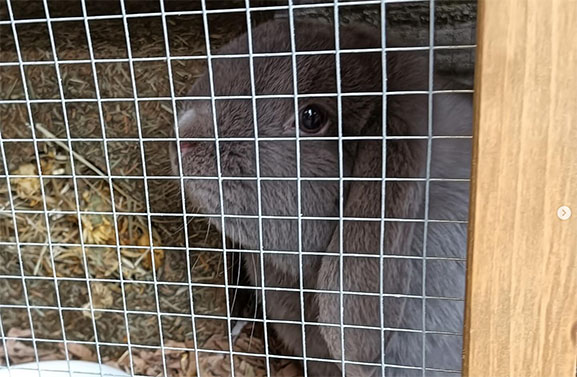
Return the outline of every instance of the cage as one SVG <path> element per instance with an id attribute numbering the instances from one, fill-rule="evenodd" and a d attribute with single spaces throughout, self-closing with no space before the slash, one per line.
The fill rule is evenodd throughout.
<path id="1" fill-rule="evenodd" d="M 20 370 L 61 375 L 204 376 L 450 376 L 485 373 L 470 360 L 462 363 L 462 353 L 490 348 L 478 331 L 494 329 L 477 316 L 487 304 L 480 281 L 487 258 L 473 246 L 478 236 L 468 229 L 470 218 L 479 229 L 485 224 L 479 206 L 483 185 L 473 186 L 473 213 L 469 213 L 471 158 L 476 157 L 478 177 L 484 167 L 477 133 L 477 155 L 473 156 L 473 73 L 475 65 L 477 1 L 429 0 L 229 0 L 121 0 L 35 1 L 5 0 L 0 3 L 0 154 L 0 370 L 17 376 Z M 554 249 L 567 258 L 560 297 L 575 292 L 575 256 L 568 256 L 575 233 L 564 229 L 565 244 Z M 575 303 L 563 307 L 552 319 L 566 318 L 570 326 Z M 560 203 L 571 211 L 571 188 L 567 188 Z M 566 150 L 577 134 L 565 127 Z M 555 363 L 554 357 L 541 364 L 543 373 Z M 467 241 L 476 258 L 467 262 Z M 565 335 L 557 350 L 572 343 Z M 498 317 L 515 319 L 510 309 Z"/>

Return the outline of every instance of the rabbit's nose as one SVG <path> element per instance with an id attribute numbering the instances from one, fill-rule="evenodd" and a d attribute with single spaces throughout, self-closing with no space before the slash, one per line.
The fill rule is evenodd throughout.
<path id="1" fill-rule="evenodd" d="M 194 147 L 194 142 L 182 141 L 180 143 L 180 154 L 183 155 L 190 153 L 190 152 Z"/>

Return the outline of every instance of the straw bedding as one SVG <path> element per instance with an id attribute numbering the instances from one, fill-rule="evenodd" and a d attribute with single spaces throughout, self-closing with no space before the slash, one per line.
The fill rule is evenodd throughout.
<path id="1" fill-rule="evenodd" d="M 31 104 L 34 131 L 30 127 L 26 104 L 2 104 L 0 110 L 1 138 L 13 140 L 3 144 L 8 166 L 0 166 L 1 174 L 37 176 L 39 163 L 44 179 L 29 177 L 0 179 L 0 208 L 9 211 L 11 195 L 15 209 L 29 211 L 17 213 L 15 227 L 10 212 L 0 213 L 0 240 L 25 243 L 20 247 L 5 245 L 0 246 L 0 275 L 20 276 L 22 272 L 28 277 L 25 288 L 21 279 L 0 278 L 0 303 L 8 306 L 0 309 L 3 330 L 8 337 L 31 338 L 28 311 L 14 306 L 26 304 L 25 289 L 29 304 L 38 307 L 30 311 L 35 338 L 49 340 L 35 343 L 40 359 L 65 359 L 63 338 L 80 343 L 67 343 L 68 358 L 98 360 L 130 371 L 130 360 L 135 374 L 154 376 L 163 375 L 163 357 L 170 376 L 192 376 L 199 370 L 203 376 L 230 375 L 229 357 L 221 353 L 200 353 L 198 366 L 193 352 L 179 349 L 194 349 L 189 290 L 187 283 L 186 258 L 184 248 L 184 223 L 182 217 L 151 216 L 149 229 L 146 201 L 151 213 L 182 213 L 178 180 L 158 179 L 153 177 L 172 175 L 168 161 L 167 141 L 132 141 L 140 135 L 145 138 L 166 138 L 172 136 L 173 110 L 171 101 L 139 101 L 140 131 L 137 124 L 135 101 L 103 101 L 102 112 L 105 137 L 115 140 L 107 143 L 110 171 L 105 158 L 99 110 L 96 101 L 66 103 L 67 131 L 61 102 Z M 168 17 L 171 55 L 176 56 L 205 54 L 202 16 Z M 161 19 L 157 18 L 129 19 L 131 50 L 134 57 L 166 57 Z M 90 23 L 94 56 L 100 59 L 128 57 L 122 21 L 100 20 Z M 100 96 L 106 99 L 134 97 L 129 63 L 112 62 L 96 64 Z M 90 59 L 83 22 L 53 23 L 55 46 L 59 60 Z M 168 97 L 170 93 L 166 61 L 134 62 L 136 90 L 139 97 Z M 63 92 L 66 99 L 95 99 L 96 95 L 91 64 L 60 64 Z M 18 25 L 19 40 L 23 59 L 27 61 L 53 60 L 46 23 Z M 25 70 L 30 99 L 60 99 L 55 65 L 30 65 Z M 223 283 L 222 252 L 189 252 L 192 283 Z M 229 350 L 226 320 L 197 319 L 195 323 L 198 346 L 210 350 Z M 196 287 L 192 289 L 195 314 L 224 316 L 226 312 L 224 288 Z M 177 60 L 172 62 L 174 92 L 182 97 L 195 78 L 207 68 L 205 60 Z M 246 30 L 244 14 L 211 19 L 211 43 L 217 47 Z M 194 219 L 187 223 L 190 247 L 221 248 L 221 238 L 204 219 Z M 1 99 L 21 100 L 25 97 L 19 66 L 2 66 Z M 34 360 L 34 344 L 30 341 L 10 340 L 0 350 L 0 363 L 5 364 L 4 352 L 14 364 Z M 235 340 L 233 347 L 237 352 L 264 353 L 262 338 L 248 326 Z M 237 376 L 261 376 L 266 374 L 264 358 L 234 357 L 235 371 Z M 11 28 L 3 24 L 1 31 L 1 61 L 18 61 Z M 14 14 L 29 17 L 44 17 L 39 2 L 13 2 Z M 292 363 L 280 361 L 273 364 L 280 374 L 297 375 Z M 111 12 L 112 6 L 88 2 L 94 13 Z M 102 280 L 89 282 L 93 309 L 110 309 L 91 313 L 86 276 Z M 51 12 L 54 17 L 74 2 L 59 2 Z M 148 177 L 148 197 L 142 179 L 130 179 L 143 175 L 144 168 Z M 32 130 L 39 140 L 36 155 L 34 143 L 15 139 L 32 139 Z M 68 213 L 44 215 L 44 208 Z M 118 215 L 116 225 L 110 213 L 113 206 Z M 165 352 L 159 350 L 161 327 Z M 149 246 L 151 241 L 155 247 L 153 264 Z M 47 242 L 49 233 L 53 246 L 35 246 Z M 127 328 L 130 335 L 131 356 L 127 347 Z M 84 342 L 95 342 L 95 332 L 98 336 L 99 347 Z M 128 179 L 104 179 L 110 174 Z M 72 169 L 79 179 L 63 178 L 72 174 Z M 127 11 L 131 10 L 135 2 L 127 2 Z M 61 141 L 69 136 L 81 141 Z M 78 210 L 96 213 L 76 215 Z M 167 314 L 158 319 L 157 310 Z M 155 276 L 159 283 L 156 288 L 152 282 Z M 56 288 L 53 276 L 60 278 Z M 139 7 L 138 11 L 156 11 Z M 65 15 L 79 15 L 70 10 Z"/>

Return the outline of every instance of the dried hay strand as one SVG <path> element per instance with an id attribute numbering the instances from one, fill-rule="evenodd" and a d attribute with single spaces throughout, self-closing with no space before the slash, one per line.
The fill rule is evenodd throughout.
<path id="1" fill-rule="evenodd" d="M 10 174 L 10 178 L 0 178 L 0 241 L 5 243 L 0 248 L 0 303 L 19 307 L 0 307 L 0 317 L 7 337 L 29 338 L 33 329 L 36 339 L 50 339 L 54 342 L 38 342 L 38 356 L 43 360 L 65 358 L 62 339 L 66 338 L 70 359 L 94 360 L 96 356 L 96 346 L 73 341 L 95 342 L 97 333 L 99 341 L 119 345 L 98 347 L 102 361 L 129 371 L 126 343 L 130 335 L 135 372 L 152 376 L 162 375 L 162 352 L 151 347 L 159 347 L 162 332 L 164 345 L 169 348 L 164 356 L 171 376 L 192 376 L 199 370 L 205 376 L 230 374 L 228 356 L 214 353 L 199 353 L 199 367 L 191 350 L 193 334 L 202 348 L 228 350 L 224 321 L 196 319 L 196 335 L 191 329 L 191 293 L 196 314 L 225 315 L 224 288 L 189 287 L 186 257 L 190 260 L 192 282 L 222 284 L 224 277 L 222 253 L 185 251 L 184 229 L 187 225 L 190 247 L 221 248 L 221 236 L 203 219 L 195 218 L 184 224 L 182 216 L 148 216 L 147 208 L 154 213 L 182 214 L 179 180 L 159 179 L 154 177 L 174 175 L 169 164 L 167 141 L 133 141 L 137 138 L 170 138 L 173 132 L 174 115 L 171 101 L 125 101 L 134 96 L 130 65 L 124 62 L 96 63 L 96 72 L 86 63 L 59 64 L 63 94 L 66 99 L 92 99 L 88 101 L 67 102 L 64 110 L 60 102 L 31 104 L 31 115 L 24 103 L 0 104 L 0 129 L 7 166 L 0 166 L 0 175 Z M 138 97 L 170 97 L 170 91 L 161 19 L 134 19 L 128 23 L 134 57 L 157 57 L 161 60 L 134 62 L 134 76 Z M 60 99 L 55 64 L 32 64 L 25 67 L 26 83 L 22 82 L 18 66 L 0 66 L 0 99 L 24 100 L 24 84 L 31 99 Z M 171 56 L 198 55 L 205 53 L 202 17 L 175 16 L 167 18 Z M 90 21 L 92 41 L 96 58 L 123 58 L 127 56 L 124 29 L 119 19 Z M 83 22 L 53 23 L 57 54 L 60 60 L 90 59 Z M 23 59 L 27 61 L 53 61 L 46 24 L 23 24 L 18 30 Z M 206 68 L 206 60 L 171 60 L 176 96 L 184 95 L 192 83 Z M 217 16 L 211 28 L 211 42 L 216 48 L 245 30 L 244 14 Z M 0 346 L 0 365 L 5 362 L 5 354 L 14 364 L 34 360 L 34 347 L 29 340 L 7 340 L 7 350 Z M 267 374 L 263 360 L 236 355 L 234 359 L 237 376 L 259 376 Z M 11 30 L 4 28 L 0 32 L 0 61 L 18 62 Z M 235 341 L 235 350 L 263 353 L 262 339 L 243 331 Z M 277 375 L 298 375 L 293 362 L 279 365 Z M 97 76 L 100 96 L 107 100 L 98 107 L 93 74 Z M 36 307 L 29 314 L 24 306 L 29 304 Z M 12 3 L 25 9 L 29 2 Z M 126 322 L 122 312 L 131 311 Z M 18 210 L 13 220 L 11 209 Z M 115 209 L 116 220 L 110 213 Z"/>

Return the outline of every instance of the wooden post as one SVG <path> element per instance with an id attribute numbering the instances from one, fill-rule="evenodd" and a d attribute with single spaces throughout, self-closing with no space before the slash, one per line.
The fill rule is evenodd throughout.
<path id="1" fill-rule="evenodd" d="M 577 339 L 577 0 L 479 0 L 478 40 L 475 110 L 475 139 L 469 241 L 469 255 L 465 332 L 464 376 L 520 376 L 576 376 Z M 573 210 L 572 218 L 562 221 L 556 211 L 564 205 Z"/>

